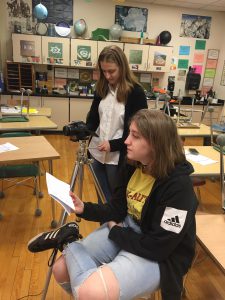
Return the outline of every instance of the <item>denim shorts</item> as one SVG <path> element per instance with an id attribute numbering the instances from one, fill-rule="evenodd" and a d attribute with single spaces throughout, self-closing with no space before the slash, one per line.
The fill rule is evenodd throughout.
<path id="1" fill-rule="evenodd" d="M 121 300 L 129 300 L 146 295 L 150 294 L 159 288 L 160 280 L 160 272 L 158 263 L 141 257 L 120 249 L 113 241 L 108 238 L 109 230 L 107 224 L 104 224 L 84 239 L 80 241 L 71 243 L 65 248 L 64 253 L 69 274 L 71 287 L 74 297 L 78 294 L 76 292 L 81 283 L 86 279 L 102 265 L 106 264 L 111 268 L 119 283 Z M 141 228 L 135 223 L 131 217 L 127 216 L 123 224 L 126 227 L 130 227 L 135 231 L 139 233 Z"/>

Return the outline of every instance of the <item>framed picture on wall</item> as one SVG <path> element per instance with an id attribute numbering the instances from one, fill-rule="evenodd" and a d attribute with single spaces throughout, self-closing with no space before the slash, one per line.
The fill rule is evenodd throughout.
<path id="1" fill-rule="evenodd" d="M 208 51 L 207 58 L 210 59 L 218 59 L 219 57 L 219 50 L 217 49 L 209 49 Z"/>
<path id="2" fill-rule="evenodd" d="M 115 23 L 117 23 L 121 26 L 123 30 L 129 31 L 140 32 L 146 32 L 147 30 L 148 9 L 146 8 L 140 8 L 136 7 L 124 6 L 116 5 L 115 8 Z"/>
<path id="3" fill-rule="evenodd" d="M 183 37 L 189 37 L 205 39 L 209 39 L 210 34 L 211 20 L 212 18 L 208 16 L 190 15 L 186 14 L 182 14 L 182 18 L 180 32 L 180 36 Z"/>

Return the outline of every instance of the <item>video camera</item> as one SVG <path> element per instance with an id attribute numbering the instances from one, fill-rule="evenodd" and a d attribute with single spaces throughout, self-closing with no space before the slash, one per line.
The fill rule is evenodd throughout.
<path id="1" fill-rule="evenodd" d="M 74 141 L 85 140 L 89 139 L 90 136 L 96 136 L 98 135 L 94 132 L 88 129 L 87 125 L 82 121 L 73 121 L 73 122 L 63 127 L 63 134 L 66 136 L 72 136 Z"/>

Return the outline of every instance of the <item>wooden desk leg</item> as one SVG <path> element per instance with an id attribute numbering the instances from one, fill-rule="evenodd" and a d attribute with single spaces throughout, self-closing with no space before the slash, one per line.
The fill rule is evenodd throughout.
<path id="1" fill-rule="evenodd" d="M 51 198 L 52 214 L 51 228 L 56 228 L 58 223 L 57 222 L 55 216 L 55 200 Z M 49 168 L 49 173 L 53 175 L 53 167 L 52 160 L 48 160 Z"/>

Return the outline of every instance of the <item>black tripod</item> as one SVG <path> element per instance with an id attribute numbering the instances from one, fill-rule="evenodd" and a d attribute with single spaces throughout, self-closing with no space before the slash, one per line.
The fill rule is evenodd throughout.
<path id="1" fill-rule="evenodd" d="M 103 193 L 100 185 L 94 172 L 92 165 L 93 160 L 88 158 L 87 149 L 88 151 L 88 140 L 90 138 L 79 139 L 79 148 L 77 152 L 77 156 L 72 175 L 70 185 L 70 191 L 74 191 L 77 180 L 78 180 L 78 197 L 82 200 L 83 183 L 84 173 L 84 166 L 87 165 L 92 174 L 96 190 L 103 204 L 105 201 L 105 197 Z M 41 300 L 45 300 L 52 273 L 52 267 L 54 263 L 56 256 L 58 250 L 54 249 L 53 254 L 50 259 L 51 259 L 50 265 L 46 279 Z M 66 211 L 62 210 L 59 223 L 59 227 L 65 224 L 68 215 Z M 80 218 L 77 218 L 76 221 L 80 222 Z"/>

